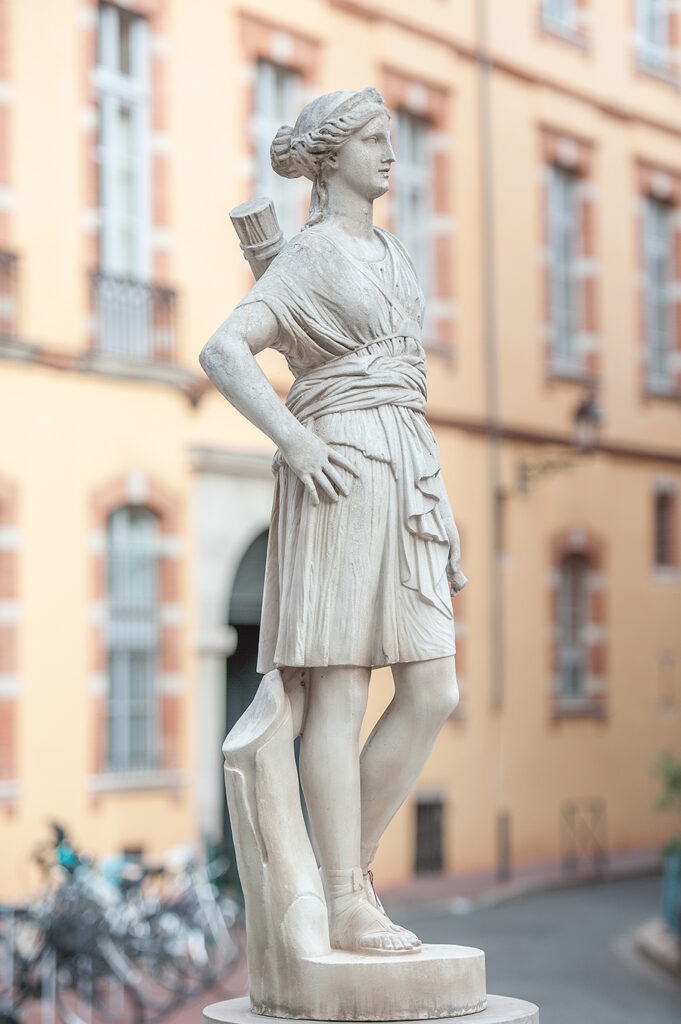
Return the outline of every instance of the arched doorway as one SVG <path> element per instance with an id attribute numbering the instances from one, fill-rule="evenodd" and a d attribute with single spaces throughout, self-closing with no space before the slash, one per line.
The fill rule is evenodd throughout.
<path id="1" fill-rule="evenodd" d="M 228 609 L 228 623 L 236 633 L 236 646 L 226 662 L 225 720 L 225 736 L 241 716 L 253 699 L 261 678 L 256 669 L 268 534 L 268 530 L 264 530 L 251 543 L 243 556 L 236 572 Z M 230 881 L 238 885 L 238 880 L 232 835 L 226 803 L 224 807 L 224 834 L 230 863 Z"/>

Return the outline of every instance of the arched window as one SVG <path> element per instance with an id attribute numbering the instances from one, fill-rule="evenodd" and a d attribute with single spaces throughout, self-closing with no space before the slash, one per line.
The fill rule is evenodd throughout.
<path id="1" fill-rule="evenodd" d="M 556 695 L 559 699 L 567 701 L 574 699 L 580 700 L 587 696 L 588 651 L 587 640 L 587 629 L 589 617 L 589 601 L 588 582 L 590 565 L 586 555 L 572 551 L 563 558 L 559 568 L 557 619 L 557 664 Z"/>
<path id="2" fill-rule="evenodd" d="M 108 770 L 113 771 L 133 771 L 159 768 L 160 756 L 158 697 L 160 642 L 159 522 L 155 514 L 142 506 L 125 506 L 115 510 L 108 518 L 107 545 L 108 759 Z"/>

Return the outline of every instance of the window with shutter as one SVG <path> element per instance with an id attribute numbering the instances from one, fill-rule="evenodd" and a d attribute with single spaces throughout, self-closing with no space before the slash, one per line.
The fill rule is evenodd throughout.
<path id="1" fill-rule="evenodd" d="M 670 42 L 670 19 L 672 8 L 670 0 L 636 0 L 636 42 L 637 60 L 643 68 L 654 71 L 667 71 L 671 65 Z"/>
<path id="2" fill-rule="evenodd" d="M 108 609 L 107 632 L 108 660 L 108 770 L 113 771 L 151 770 L 159 767 L 158 704 L 158 685 L 160 634 L 159 623 L 158 520 L 152 512 L 141 506 L 118 508 L 109 516 L 107 542 L 107 585 Z"/>
<path id="3" fill-rule="evenodd" d="M 304 217 L 304 197 L 307 183 L 297 179 L 293 181 L 283 178 L 272 170 L 270 158 L 270 145 L 281 125 L 294 123 L 302 105 L 301 96 L 301 77 L 299 73 L 265 59 L 258 59 L 256 63 L 255 96 L 255 107 L 253 125 L 255 152 L 255 196 L 269 196 L 274 202 L 277 216 L 285 238 L 289 238 L 301 228 Z"/>
<path id="4" fill-rule="evenodd" d="M 671 204 L 652 196 L 644 196 L 643 201 L 644 264 L 646 366 L 648 387 L 653 391 L 664 392 L 672 390 L 676 384 L 672 366 L 672 354 L 675 347 L 673 322 L 674 302 L 673 288 L 674 274 L 673 227 L 674 210 Z"/>
<path id="5" fill-rule="evenodd" d="M 151 194 L 150 111 L 151 101 L 149 33 L 147 19 L 109 3 L 99 5 L 97 66 L 95 76 L 98 101 L 99 265 L 93 280 L 96 321 L 94 340 L 97 350 L 113 356 L 140 361 L 169 360 L 174 354 L 174 292 L 148 283 L 151 272 Z"/>
<path id="6" fill-rule="evenodd" d="M 99 9 L 97 85 L 99 125 L 100 245 L 100 267 L 105 272 L 117 275 L 145 278 L 149 270 L 150 183 L 149 140 L 149 73 L 148 28 L 146 19 L 104 2 Z"/>
<path id="7" fill-rule="evenodd" d="M 431 319 L 428 300 L 432 295 L 433 268 L 432 263 L 433 239 L 431 227 L 431 206 L 433 183 L 430 149 L 430 125 L 427 119 L 404 109 L 398 109 L 396 117 L 396 153 L 398 163 L 396 173 L 396 209 L 395 224 L 397 236 L 405 246 L 414 263 L 418 279 L 426 298 L 426 319 L 423 332 L 425 342 L 432 340 Z"/>
<path id="8" fill-rule="evenodd" d="M 581 301 L 578 260 L 580 253 L 579 228 L 578 177 L 573 171 L 554 164 L 548 168 L 548 243 L 550 310 L 551 364 L 555 373 L 581 371 L 581 362 L 578 347 L 578 340 L 581 324 Z"/>
<path id="9" fill-rule="evenodd" d="M 553 561 L 551 614 L 552 688 L 552 713 L 554 717 L 587 716 L 602 717 L 606 707 L 606 677 L 607 645 L 605 577 L 603 567 L 603 544 L 580 529 L 570 529 L 552 541 Z"/>
<path id="10" fill-rule="evenodd" d="M 560 567 L 557 626 L 559 636 L 558 643 L 558 674 L 557 678 L 558 694 L 561 700 L 579 700 L 584 697 L 587 668 L 586 630 L 588 619 L 587 582 L 589 570 L 588 558 L 579 553 L 572 553 L 565 557 Z"/>

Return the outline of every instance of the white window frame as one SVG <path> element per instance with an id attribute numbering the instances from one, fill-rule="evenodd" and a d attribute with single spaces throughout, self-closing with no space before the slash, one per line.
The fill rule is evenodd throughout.
<path id="1" fill-rule="evenodd" d="M 571 551 L 563 557 L 558 567 L 558 586 L 556 606 L 556 668 L 555 695 L 557 704 L 567 706 L 572 704 L 581 705 L 588 699 L 588 655 L 587 634 L 589 623 L 589 591 L 590 563 L 588 557 L 581 552 Z M 568 571 L 572 564 L 580 564 L 582 574 L 581 591 L 577 598 L 582 602 L 581 608 L 576 608 L 574 601 L 574 573 Z M 579 683 L 577 688 L 566 683 L 576 672 Z"/>
<path id="2" fill-rule="evenodd" d="M 429 309 L 434 293 L 433 169 L 432 150 L 432 124 L 429 119 L 404 108 L 398 108 L 395 115 L 396 152 L 397 158 L 396 183 L 396 207 L 395 220 L 397 236 L 404 245 L 414 264 L 418 280 L 426 299 L 426 307 L 423 331 L 425 344 L 431 343 L 432 315 Z"/>
<path id="3" fill-rule="evenodd" d="M 160 614 L 159 579 L 160 553 L 158 517 L 148 509 L 138 506 L 121 506 L 110 514 L 107 531 L 107 638 L 108 660 L 108 728 L 107 771 L 111 773 L 148 771 L 160 768 L 160 746 L 158 705 L 160 654 Z"/>
<path id="4" fill-rule="evenodd" d="M 144 17 L 133 15 L 109 3 L 101 3 L 99 9 L 98 40 L 98 62 L 95 73 L 95 82 L 98 98 L 100 125 L 98 144 L 98 157 L 100 172 L 100 268 L 104 273 L 143 280 L 148 279 L 150 271 L 151 198 L 150 111 L 150 67 L 148 22 Z M 120 112 L 124 108 L 129 108 L 131 119 L 132 143 L 127 154 L 116 150 L 115 143 Z M 121 17 L 130 18 L 130 74 L 119 71 L 120 21 Z M 132 176 L 132 214 L 122 208 L 117 180 L 125 172 Z M 121 242 L 121 229 L 124 225 L 133 237 L 132 251 L 126 253 Z"/>
<path id="5" fill-rule="evenodd" d="M 636 53 L 639 64 L 647 70 L 662 72 L 668 71 L 671 63 L 670 55 L 669 18 L 674 0 L 648 0 L 636 0 Z"/>
<path id="6" fill-rule="evenodd" d="M 653 196 L 645 195 L 643 199 L 642 209 L 643 223 L 645 330 L 645 351 L 647 384 L 651 391 L 666 393 L 673 389 L 672 357 L 674 349 L 674 226 L 675 211 L 672 205 Z"/>
<path id="7" fill-rule="evenodd" d="M 254 109 L 252 125 L 252 133 L 255 156 L 255 196 L 268 196 L 273 200 L 279 223 L 285 238 L 289 238 L 301 229 L 304 218 L 304 197 L 309 184 L 305 179 L 285 179 L 272 169 L 270 158 L 270 146 L 281 125 L 294 123 L 302 104 L 302 77 L 298 71 L 265 58 L 258 58 L 254 68 Z"/>
<path id="8" fill-rule="evenodd" d="M 549 327 L 552 371 L 570 375 L 584 371 L 578 346 L 583 320 L 582 281 L 579 266 L 581 247 L 580 203 L 580 177 L 575 171 L 552 163 L 547 169 L 548 265 L 550 305 Z"/>

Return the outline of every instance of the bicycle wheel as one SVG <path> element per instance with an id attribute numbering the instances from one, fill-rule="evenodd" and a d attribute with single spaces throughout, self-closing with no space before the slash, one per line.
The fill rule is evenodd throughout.
<path id="1" fill-rule="evenodd" d="M 179 986 L 177 969 L 170 959 L 164 955 L 163 951 L 149 946 L 145 950 L 139 947 L 131 950 L 128 942 L 123 950 L 109 936 L 99 940 L 98 949 L 110 973 L 123 986 L 127 1003 L 134 1012 L 128 1019 L 147 1024 L 172 1011 L 182 1002 L 183 994 Z M 101 986 L 97 993 L 99 1014 L 108 1020 L 116 1020 L 111 1005 L 103 1001 Z"/>

